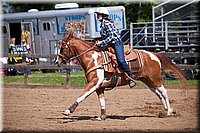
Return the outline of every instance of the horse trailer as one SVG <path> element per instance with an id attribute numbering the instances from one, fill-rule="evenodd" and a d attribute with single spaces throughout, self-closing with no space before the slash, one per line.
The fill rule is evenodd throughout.
<path id="1" fill-rule="evenodd" d="M 80 37 L 85 40 L 92 40 L 96 39 L 100 37 L 99 30 L 100 23 L 97 20 L 95 13 L 94 13 L 98 7 L 94 7 L 90 8 L 82 8 L 55 10 L 42 11 L 34 10 L 30 12 L 26 12 L 6 14 L 1 15 L 2 21 L 2 33 L 3 49 L 3 53 L 2 53 L 4 57 L 8 55 L 9 44 L 10 38 L 15 38 L 15 45 L 21 45 L 22 39 L 22 34 L 26 29 L 29 36 L 29 41 L 26 42 L 29 43 L 31 50 L 31 54 L 41 54 L 45 55 L 52 54 L 57 54 L 57 42 L 62 39 L 63 36 L 67 30 L 71 30 L 76 33 L 78 37 Z M 110 7 L 106 7 L 110 13 L 109 17 L 113 19 L 116 26 L 120 31 L 126 29 L 125 7 L 121 6 L 114 6 Z"/>

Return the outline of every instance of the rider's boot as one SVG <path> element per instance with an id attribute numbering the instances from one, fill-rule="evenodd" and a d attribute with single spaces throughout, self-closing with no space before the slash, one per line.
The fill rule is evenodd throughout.
<path id="1" fill-rule="evenodd" d="M 136 84 L 136 83 L 134 79 L 130 77 L 127 73 L 125 73 L 126 77 L 126 79 L 129 83 L 129 87 L 132 88 L 137 85 Z"/>
<path id="2" fill-rule="evenodd" d="M 129 83 L 129 87 L 132 88 L 135 86 L 136 86 L 136 82 L 134 80 L 130 80 Z"/>

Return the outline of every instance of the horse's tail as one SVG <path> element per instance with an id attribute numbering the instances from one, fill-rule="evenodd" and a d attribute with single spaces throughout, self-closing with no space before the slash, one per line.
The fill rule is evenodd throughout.
<path id="1" fill-rule="evenodd" d="M 159 53 L 156 54 L 159 59 L 160 59 L 162 67 L 162 69 L 169 71 L 177 75 L 180 81 L 184 84 L 186 84 L 187 81 L 182 70 L 177 66 L 174 64 L 172 62 L 166 55 Z"/>

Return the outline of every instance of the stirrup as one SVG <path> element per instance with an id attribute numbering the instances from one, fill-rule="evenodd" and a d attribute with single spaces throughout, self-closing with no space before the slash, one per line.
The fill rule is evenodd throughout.
<path id="1" fill-rule="evenodd" d="M 110 88 L 108 89 L 105 90 L 112 90 L 113 88 L 117 86 L 118 78 L 119 78 L 119 74 L 116 70 L 116 72 L 114 72 L 112 76 Z"/>
<path id="2" fill-rule="evenodd" d="M 130 77 L 127 73 L 125 73 L 126 77 L 126 79 L 129 83 L 129 87 L 132 88 L 137 85 L 136 84 L 136 83 L 134 79 Z"/>
<path id="3" fill-rule="evenodd" d="M 130 80 L 129 83 L 129 87 L 132 88 L 135 86 L 136 86 L 136 82 L 132 80 Z"/>

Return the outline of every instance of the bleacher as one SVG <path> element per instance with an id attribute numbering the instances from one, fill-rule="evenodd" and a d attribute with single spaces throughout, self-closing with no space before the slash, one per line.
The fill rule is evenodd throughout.
<path id="1" fill-rule="evenodd" d="M 197 2 L 198 1 L 194 0 L 177 4 L 174 4 L 172 0 L 169 0 L 152 7 L 152 22 L 130 23 L 130 29 L 126 30 L 121 33 L 122 41 L 126 44 L 131 45 L 131 48 L 138 49 L 142 49 L 150 51 L 159 52 L 168 52 L 181 53 L 185 52 L 192 53 L 200 53 L 199 46 L 200 48 L 199 41 L 200 43 L 199 32 L 199 26 L 200 20 L 198 16 L 199 12 Z M 173 57 L 172 60 L 177 64 L 189 64 L 198 65 L 200 62 L 198 57 Z M 157 12 L 162 11 L 159 13 Z"/>

